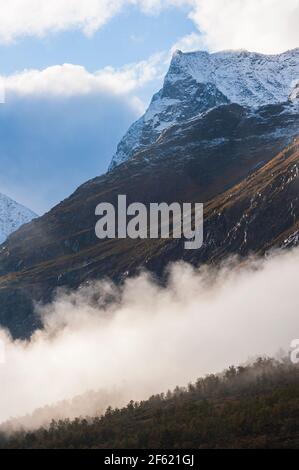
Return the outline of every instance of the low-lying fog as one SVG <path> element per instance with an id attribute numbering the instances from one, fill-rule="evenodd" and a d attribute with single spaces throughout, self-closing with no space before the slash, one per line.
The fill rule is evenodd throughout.
<path id="1" fill-rule="evenodd" d="M 103 408 L 108 405 L 110 392 L 112 405 L 121 405 L 132 399 L 146 398 L 152 394 L 165 391 L 178 385 L 184 385 L 202 375 L 220 371 L 233 364 L 238 365 L 256 355 L 274 355 L 281 347 L 288 350 L 291 341 L 299 336 L 299 291 L 298 287 L 299 249 L 274 255 L 262 261 L 252 260 L 239 264 L 236 260 L 225 263 L 218 269 L 204 267 L 197 270 L 186 264 L 178 263 L 170 267 L 167 287 L 161 287 L 146 273 L 127 281 L 121 289 L 107 282 L 96 283 L 76 292 L 66 292 L 58 294 L 55 303 L 39 308 L 45 328 L 35 333 L 29 342 L 13 341 L 5 331 L 0 331 L 0 338 L 5 344 L 5 361 L 0 366 L 1 394 L 0 407 L 0 422 L 30 413 L 37 409 L 94 390 L 104 390 Z M 101 411 L 98 400 L 93 401 L 86 396 L 86 405 L 79 400 L 78 414 L 92 414 Z M 65 404 L 62 408 L 61 416 L 74 416 Z M 45 424 L 45 412 L 42 420 L 41 424 Z M 49 408 L 49 421 L 52 416 Z"/>

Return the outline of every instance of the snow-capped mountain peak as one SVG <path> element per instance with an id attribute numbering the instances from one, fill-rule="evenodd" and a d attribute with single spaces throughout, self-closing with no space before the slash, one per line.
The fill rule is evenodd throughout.
<path id="1" fill-rule="evenodd" d="M 169 71 L 164 83 L 172 82 L 191 75 L 198 83 L 212 83 L 232 102 L 251 107 L 258 107 L 262 105 L 286 101 L 289 95 L 292 83 L 295 79 L 299 79 L 299 48 L 279 55 L 268 55 L 249 52 L 244 50 L 234 51 L 226 51 L 210 54 L 204 51 L 200 52 L 182 53 L 178 51 L 174 54 Z"/>
<path id="2" fill-rule="evenodd" d="M 146 113 L 135 123 L 131 127 L 119 144 L 116 153 L 111 162 L 110 169 L 132 157 L 137 151 L 142 150 L 156 141 L 164 130 L 175 124 L 185 121 L 220 105 L 234 103 L 255 109 L 264 105 L 286 102 L 293 99 L 294 86 L 299 80 L 299 48 L 276 55 L 268 55 L 249 52 L 244 50 L 219 52 L 211 54 L 205 51 L 186 53 L 177 50 L 173 55 L 169 70 L 165 78 L 163 88 L 154 96 Z"/>
<path id="3" fill-rule="evenodd" d="M 37 214 L 6 196 L 0 193 L 0 243 L 2 243 L 6 240 L 9 235 L 15 231 L 22 225 L 29 222 L 33 219 L 37 217 Z"/>

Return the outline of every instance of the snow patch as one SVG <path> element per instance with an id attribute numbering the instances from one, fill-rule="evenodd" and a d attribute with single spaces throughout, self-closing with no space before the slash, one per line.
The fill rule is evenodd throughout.
<path id="1" fill-rule="evenodd" d="M 38 216 L 35 213 L 6 196 L 0 193 L 0 243 L 2 244 L 7 238 L 11 234 L 24 224 L 29 222 Z"/>

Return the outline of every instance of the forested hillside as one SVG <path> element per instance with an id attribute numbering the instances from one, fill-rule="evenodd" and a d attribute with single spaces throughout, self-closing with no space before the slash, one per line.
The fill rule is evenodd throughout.
<path id="1" fill-rule="evenodd" d="M 167 449 L 184 448 L 299 448 L 299 367 L 286 360 L 282 361 L 260 358 L 252 365 L 238 368 L 232 367 L 219 375 L 211 375 L 200 379 L 184 388 L 177 387 L 173 392 L 157 395 L 139 403 L 131 402 L 123 409 L 108 408 L 105 415 L 90 420 L 84 419 L 68 420 L 52 423 L 48 429 L 42 428 L 33 432 L 21 431 L 10 436 L 2 434 L 0 440 L 0 448 L 101 448 L 105 449 L 122 448 L 128 449 L 139 448 L 163 448 Z"/>

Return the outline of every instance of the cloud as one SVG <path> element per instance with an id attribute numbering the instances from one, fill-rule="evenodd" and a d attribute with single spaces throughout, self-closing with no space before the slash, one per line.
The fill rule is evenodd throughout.
<path id="1" fill-rule="evenodd" d="M 54 32 L 79 29 L 85 34 L 92 35 L 113 17 L 130 6 L 137 6 L 144 14 L 157 14 L 163 9 L 170 7 L 187 7 L 191 18 L 203 36 L 201 42 L 195 34 L 187 36 L 184 40 L 185 50 L 193 49 L 195 43 L 197 48 L 207 48 L 212 51 L 230 48 L 242 48 L 270 53 L 275 53 L 297 47 L 299 43 L 299 6 L 297 0 L 224 0 L 87 0 L 54 0 L 50 2 L 46 0 L 11 0 L 1 5 L 0 26 L 0 42 L 8 43 L 22 36 L 41 36 Z"/>
<path id="2" fill-rule="evenodd" d="M 5 344 L 6 362 L 0 366 L 1 393 L 0 420 L 32 412 L 35 408 L 51 404 L 91 390 L 118 390 L 123 404 L 123 397 L 138 399 L 181 385 L 207 373 L 218 372 L 231 365 L 243 363 L 253 356 L 266 354 L 273 355 L 282 347 L 287 351 L 292 340 L 299 337 L 297 279 L 299 253 L 298 249 L 262 260 L 248 260 L 240 265 L 234 261 L 227 262 L 220 268 L 203 267 L 197 270 L 186 264 L 179 263 L 171 267 L 167 287 L 162 287 L 153 281 L 147 274 L 128 280 L 123 288 L 119 288 L 108 282 L 97 283 L 73 292 L 60 293 L 54 303 L 40 308 L 45 330 L 39 331 L 28 342 L 12 341 L 5 331 L 1 331 L 1 338 Z M 90 410 L 89 402 L 86 406 L 90 413 L 97 410 Z"/>
<path id="3" fill-rule="evenodd" d="M 171 49 L 171 53 L 173 54 L 176 50 L 180 50 L 184 52 L 190 52 L 197 51 L 203 48 L 203 39 L 201 35 L 197 33 L 193 32 L 181 38 L 175 43 Z"/>
<path id="4" fill-rule="evenodd" d="M 193 0 L 193 8 L 190 17 L 203 35 L 202 47 L 215 51 L 226 49 L 245 49 L 267 53 L 279 53 L 299 46 L 299 4 L 297 0 Z"/>
<path id="5" fill-rule="evenodd" d="M 86 34 L 92 34 L 104 24 L 113 16 L 118 13 L 124 4 L 124 0 L 86 0 L 83 2 L 80 0 L 53 0 L 50 2 L 46 0 L 13 0 L 9 2 L 2 2 L 0 20 L 0 37 L 3 42 L 9 42 L 20 36 L 29 35 L 41 36 L 50 32 L 61 31 L 76 28 L 80 28 Z"/>
<path id="6" fill-rule="evenodd" d="M 4 43 L 8 43 L 21 36 L 42 36 L 49 33 L 70 30 L 75 28 L 82 30 L 85 35 L 92 35 L 114 16 L 121 12 L 124 7 L 137 6 L 146 14 L 158 13 L 161 9 L 170 5 L 182 5 L 185 1 L 175 0 L 167 0 L 162 2 L 162 0 L 83 0 L 43 0 L 11 0 L 8 2 L 2 2 L 0 14 L 0 41 Z"/>
<path id="7" fill-rule="evenodd" d="M 118 69 L 111 67 L 106 67 L 92 74 L 82 66 L 70 64 L 57 65 L 49 67 L 43 70 L 28 70 L 5 77 L 1 77 L 1 82 L 7 93 L 11 92 L 23 96 L 37 96 L 41 95 L 48 96 L 61 96 L 66 97 L 92 94 L 90 93 L 107 92 L 116 95 L 128 95 L 143 86 L 148 82 L 158 78 L 160 72 L 161 54 L 156 54 L 148 59 L 140 62 L 126 65 Z"/>
<path id="8" fill-rule="evenodd" d="M 183 3 L 189 7 L 189 17 L 196 25 L 199 33 L 193 32 L 183 37 L 173 46 L 172 51 L 179 49 L 186 52 L 204 49 L 213 52 L 228 49 L 244 49 L 266 53 L 279 53 L 299 46 L 299 5 L 297 0 L 287 0 L 283 1 L 277 0 L 187 0 L 183 2 L 168 2 L 164 5 L 181 7 Z"/>

